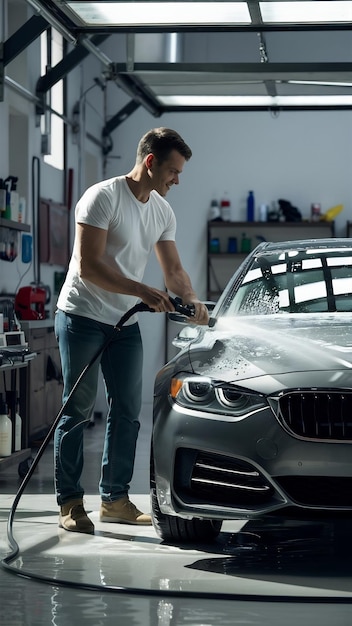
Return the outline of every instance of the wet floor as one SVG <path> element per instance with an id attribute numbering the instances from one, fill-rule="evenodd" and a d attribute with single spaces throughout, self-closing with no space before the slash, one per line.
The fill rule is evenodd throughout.
<path id="1" fill-rule="evenodd" d="M 0 569 L 0 625 L 59 626 L 84 623 L 96 626 L 112 624 L 119 626 L 224 626 L 238 624 L 272 626 L 279 624 L 348 625 L 352 620 L 352 552 L 349 521 L 341 519 L 317 520 L 285 520 L 249 522 L 225 522 L 221 533 L 214 543 L 205 545 L 171 546 L 160 541 L 153 528 L 101 523 L 98 516 L 100 502 L 97 492 L 103 422 L 87 431 L 86 448 L 90 461 L 85 471 L 84 481 L 87 489 L 85 505 L 97 529 L 94 536 L 69 533 L 57 527 L 57 508 L 52 486 L 52 448 L 47 450 L 19 502 L 10 531 L 19 548 L 19 553 L 10 565 L 12 570 Z M 19 483 L 15 467 L 0 474 L 0 548 L 2 556 L 11 552 L 7 537 L 7 520 Z M 149 510 L 147 463 L 149 442 L 147 429 L 142 429 L 137 458 L 135 477 L 131 487 L 131 499 L 143 510 Z"/>

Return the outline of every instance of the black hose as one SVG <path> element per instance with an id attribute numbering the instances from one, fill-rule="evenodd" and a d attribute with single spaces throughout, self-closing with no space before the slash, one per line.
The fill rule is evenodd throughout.
<path id="1" fill-rule="evenodd" d="M 104 351 L 113 338 L 116 331 L 120 331 L 124 324 L 136 313 L 146 311 L 153 312 L 155 311 L 143 302 L 139 302 L 125 313 L 113 328 L 111 333 L 102 345 L 93 356 L 89 362 L 82 371 L 72 388 L 70 393 L 54 420 L 31 465 L 28 472 L 19 488 L 12 506 L 10 512 L 7 529 L 9 542 L 11 546 L 10 536 L 13 540 L 12 533 L 8 530 L 12 528 L 14 515 L 20 499 L 23 493 L 25 488 L 34 472 L 44 451 L 49 443 L 58 423 L 61 418 L 68 403 L 87 372 Z M 194 315 L 194 308 L 182 305 L 182 301 L 178 298 L 174 299 L 170 297 L 170 301 L 178 312 L 190 316 Z M 16 554 L 11 558 L 15 558 L 18 552 L 18 547 L 16 543 Z"/>
<path id="2" fill-rule="evenodd" d="M 142 302 L 139 302 L 122 316 L 118 323 L 114 326 L 112 331 L 100 348 L 98 349 L 89 362 L 84 368 L 73 386 L 70 393 L 54 420 L 32 463 L 18 490 L 11 508 L 8 520 L 7 530 L 7 534 L 9 542 L 15 552 L 11 556 L 11 561 L 18 555 L 18 544 L 14 541 L 13 536 L 11 531 L 14 517 L 19 501 L 45 450 L 50 441 L 59 421 L 61 418 L 68 403 L 87 372 L 103 352 L 111 341 L 116 331 L 120 331 L 122 327 L 136 312 L 143 311 L 152 310 Z"/>
<path id="3" fill-rule="evenodd" d="M 139 302 L 126 312 L 116 324 L 107 338 L 93 356 L 89 362 L 82 371 L 71 390 L 69 395 L 54 420 L 32 463 L 19 488 L 11 508 L 8 520 L 7 529 L 7 535 L 10 547 L 12 548 L 12 552 L 2 563 L 10 563 L 17 555 L 19 551 L 19 547 L 13 536 L 12 529 L 14 516 L 20 499 L 42 456 L 61 418 L 68 403 L 87 372 L 104 351 L 113 338 L 116 331 L 120 331 L 123 326 L 135 313 L 145 311 L 153 312 L 155 311 L 143 302 Z M 169 298 L 176 310 L 183 314 L 194 315 L 194 308 L 187 306 L 183 306 L 180 299 Z"/>

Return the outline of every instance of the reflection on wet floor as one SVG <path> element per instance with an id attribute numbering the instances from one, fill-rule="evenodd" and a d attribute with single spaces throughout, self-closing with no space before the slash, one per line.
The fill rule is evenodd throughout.
<path id="1" fill-rule="evenodd" d="M 203 597 L 218 599 L 228 596 L 240 598 L 253 595 L 257 598 L 330 597 L 347 597 L 352 601 L 352 563 L 349 539 L 349 522 L 345 520 L 331 520 L 315 521 L 270 519 L 247 522 L 224 522 L 224 529 L 213 543 L 173 545 L 160 541 L 152 527 L 136 527 L 119 524 L 104 524 L 99 521 L 99 498 L 90 497 L 90 516 L 97 530 L 93 536 L 67 532 L 57 527 L 57 513 L 50 511 L 50 506 L 43 507 L 40 514 L 32 508 L 27 496 L 25 504 L 15 517 L 14 536 L 20 547 L 20 556 L 15 559 L 12 566 L 23 574 L 40 580 L 73 585 L 80 589 L 120 589 L 135 594 L 143 594 L 147 589 L 150 594 L 172 595 L 180 593 L 185 597 Z M 147 510 L 149 496 L 134 496 L 138 507 Z"/>
<path id="2" fill-rule="evenodd" d="M 224 555 L 220 558 L 200 559 L 186 567 L 230 576 L 239 576 L 282 583 L 295 577 L 307 586 L 348 591 L 352 591 L 352 546 L 349 520 L 337 520 L 317 522 L 283 520 L 276 522 L 262 520 L 258 522 L 249 522 L 237 533 L 221 533 L 217 542 L 218 554 Z M 214 545 L 211 550 L 214 554 Z"/>

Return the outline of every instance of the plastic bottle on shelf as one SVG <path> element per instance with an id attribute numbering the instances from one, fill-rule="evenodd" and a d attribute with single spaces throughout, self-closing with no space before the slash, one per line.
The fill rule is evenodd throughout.
<path id="1" fill-rule="evenodd" d="M 11 455 L 12 451 L 12 423 L 8 413 L 8 407 L 0 394 L 0 457 L 6 457 Z"/>
<path id="2" fill-rule="evenodd" d="M 268 205 L 264 203 L 260 205 L 259 212 L 259 221 L 261 222 L 265 222 L 267 221 L 268 213 Z"/>
<path id="3" fill-rule="evenodd" d="M 241 243 L 241 253 L 249 253 L 251 250 L 251 239 L 247 237 L 246 233 L 244 233 L 242 234 Z"/>
<path id="4" fill-rule="evenodd" d="M 210 238 L 209 251 L 211 254 L 216 253 L 220 253 L 220 239 L 216 237 Z"/>
<path id="5" fill-rule="evenodd" d="M 223 221 L 231 221 L 231 205 L 230 201 L 226 192 L 225 192 L 224 196 L 221 201 L 220 205 L 220 209 L 221 217 Z"/>
<path id="6" fill-rule="evenodd" d="M 20 451 L 22 446 L 22 419 L 19 413 L 19 399 L 18 397 L 16 403 L 15 424 L 15 443 L 14 450 L 16 451 Z"/>
<path id="7" fill-rule="evenodd" d="M 255 202 L 254 193 L 253 191 L 249 191 L 247 199 L 247 220 L 248 222 L 252 222 L 254 221 L 255 213 Z"/>
<path id="8" fill-rule="evenodd" d="M 222 219 L 219 204 L 217 200 L 213 199 L 211 203 L 209 214 L 209 221 L 218 221 Z"/>
<path id="9" fill-rule="evenodd" d="M 228 243 L 227 252 L 230 253 L 237 253 L 237 238 L 235 237 L 229 237 L 228 239 Z"/>

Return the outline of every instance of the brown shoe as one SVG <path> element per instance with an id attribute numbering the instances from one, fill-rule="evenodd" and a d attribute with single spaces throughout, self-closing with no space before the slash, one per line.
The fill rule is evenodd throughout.
<path id="1" fill-rule="evenodd" d="M 124 497 L 112 502 L 102 502 L 100 510 L 100 521 L 105 522 L 122 523 L 136 525 L 152 525 L 151 515 L 140 512 L 136 507 L 129 499 L 127 495 Z"/>
<path id="2" fill-rule="evenodd" d="M 77 499 L 75 500 L 71 500 L 60 507 L 59 527 L 66 529 L 64 530 L 89 534 L 94 534 L 94 525 L 88 517 L 83 505 L 83 499 Z"/>

